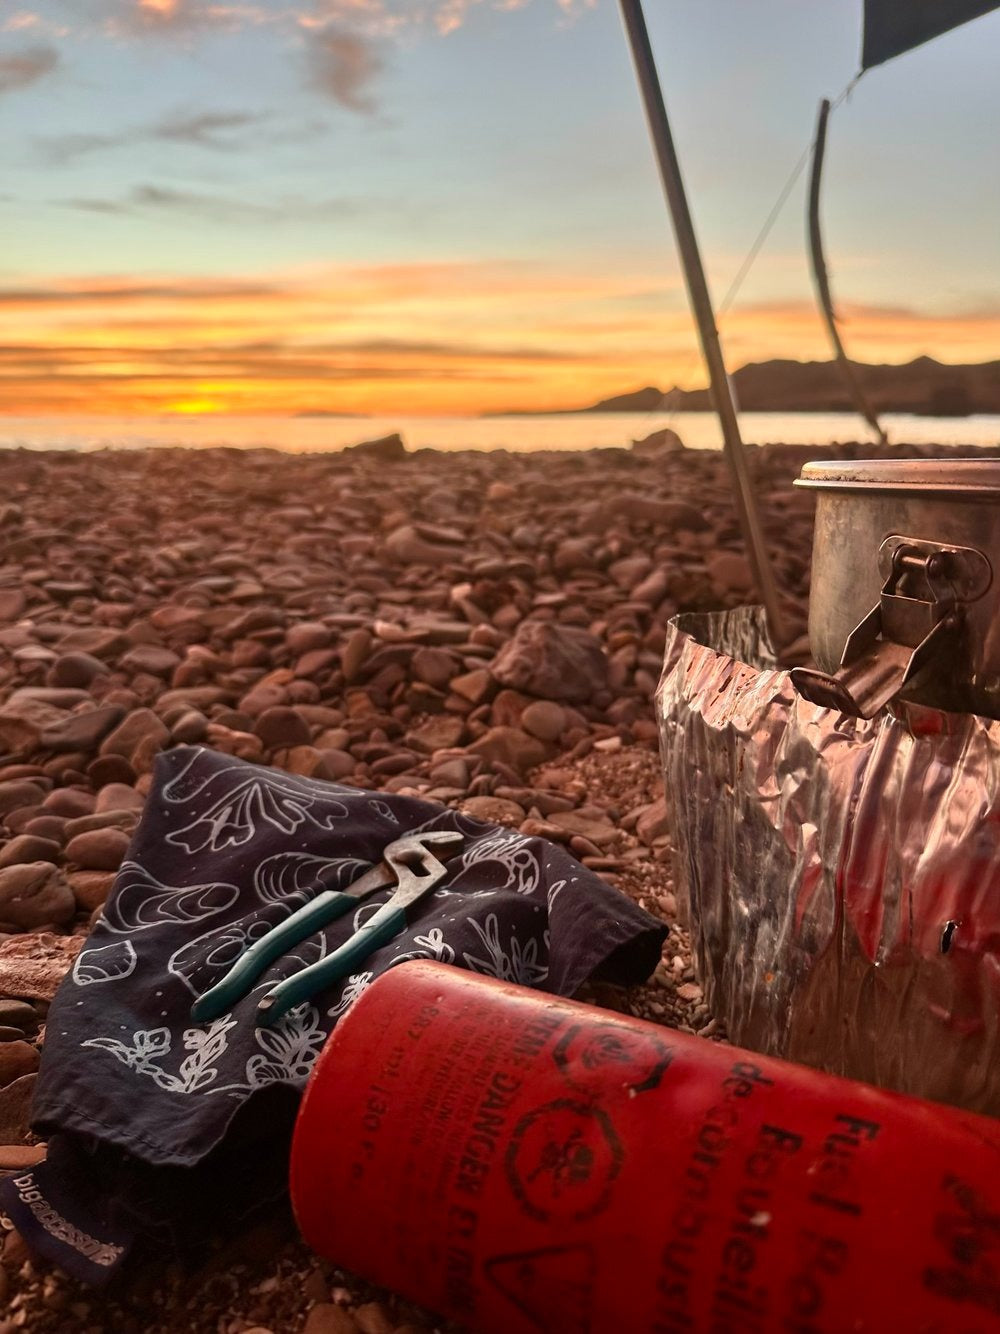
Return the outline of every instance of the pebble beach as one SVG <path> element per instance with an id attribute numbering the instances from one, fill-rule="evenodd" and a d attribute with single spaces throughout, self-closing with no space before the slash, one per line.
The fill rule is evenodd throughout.
<path id="1" fill-rule="evenodd" d="M 395 438 L 325 455 L 232 449 L 0 453 L 0 1172 L 22 1170 L 45 1153 L 28 1130 L 29 1107 L 50 1001 L 111 888 L 150 787 L 154 757 L 174 744 L 197 744 L 297 774 L 427 798 L 556 842 L 672 927 L 657 973 L 632 993 L 591 987 L 586 1000 L 708 1036 L 722 1037 L 702 1001 L 674 898 L 653 704 L 667 623 L 674 614 L 755 600 L 722 455 L 683 450 L 670 434 L 631 449 L 533 453 L 405 451 Z M 288 1211 L 278 1208 L 192 1262 L 169 1257 L 134 1269 L 104 1295 L 35 1264 L 17 1232 L 5 1230 L 0 1273 L 1 1330 L 212 1331 L 216 1334 L 404 1334 L 444 1327 L 435 1317 L 316 1258 L 298 1240 Z M 793 630 L 805 631 L 813 502 L 790 484 L 805 461 L 833 450 L 770 446 L 750 451 L 750 463 Z"/>

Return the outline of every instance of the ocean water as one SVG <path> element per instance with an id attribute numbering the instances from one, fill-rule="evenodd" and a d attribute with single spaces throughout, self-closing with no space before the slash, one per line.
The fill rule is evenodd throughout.
<path id="1" fill-rule="evenodd" d="M 515 452 L 623 447 L 665 425 L 675 429 L 689 448 L 720 449 L 721 436 L 715 414 L 704 412 L 679 413 L 597 413 L 480 417 L 247 417 L 221 415 L 142 417 L 82 416 L 0 417 L 0 448 L 69 449 L 230 446 L 239 448 L 270 447 L 292 452 L 331 451 L 399 431 L 409 449 L 430 447 L 446 451 L 506 449 Z M 852 413 L 742 413 L 742 433 L 748 444 L 777 442 L 815 445 L 871 439 L 867 425 Z M 1000 415 L 949 418 L 886 414 L 882 420 L 892 443 L 942 443 L 973 447 L 1000 446 Z"/>

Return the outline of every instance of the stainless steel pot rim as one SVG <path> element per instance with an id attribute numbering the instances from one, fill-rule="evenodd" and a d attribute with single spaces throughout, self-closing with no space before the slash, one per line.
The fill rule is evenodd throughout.
<path id="1" fill-rule="evenodd" d="M 936 495 L 967 498 L 1000 503 L 1000 459 L 881 459 L 806 463 L 794 485 L 810 489 L 833 491 L 863 491 L 868 493 Z"/>

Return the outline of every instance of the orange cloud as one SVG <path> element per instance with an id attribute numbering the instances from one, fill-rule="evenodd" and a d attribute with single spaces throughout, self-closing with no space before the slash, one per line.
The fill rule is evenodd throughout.
<path id="1" fill-rule="evenodd" d="M 308 411 L 447 413 L 574 407 L 643 383 L 696 387 L 704 381 L 687 307 L 676 284 L 652 285 L 638 258 L 634 268 L 603 256 L 561 265 L 495 260 L 311 268 L 226 281 L 161 276 L 47 281 L 0 289 L 0 310 L 16 318 L 17 341 L 0 346 L 0 411 L 8 413 L 156 413 L 183 410 L 286 414 Z M 865 361 L 906 361 L 927 352 L 945 361 L 977 361 L 995 357 L 1000 333 L 1000 309 L 951 314 L 867 306 L 844 307 L 845 333 L 853 356 Z M 809 360 L 829 357 L 819 318 L 807 302 L 738 307 L 727 315 L 721 331 L 731 366 L 778 356 Z"/>
<path id="2" fill-rule="evenodd" d="M 345 30 L 324 30 L 311 38 L 308 56 L 313 85 L 342 105 L 357 112 L 372 113 L 376 106 L 371 86 L 383 67 L 382 59 L 369 39 Z"/>
<path id="3" fill-rule="evenodd" d="M 0 94 L 16 91 L 27 87 L 54 71 L 59 63 L 58 53 L 53 47 L 40 44 L 24 48 L 20 51 L 0 56 Z"/>
<path id="4" fill-rule="evenodd" d="M 946 362 L 972 362 L 995 359 L 1000 351 L 1000 309 L 962 312 L 919 311 L 914 308 L 842 302 L 837 305 L 842 334 L 850 356 L 858 361 L 900 363 L 928 353 Z M 737 363 L 787 355 L 802 360 L 829 359 L 829 345 L 814 304 L 803 302 L 761 303 L 733 309 L 721 324 L 723 341 L 731 359 Z"/>

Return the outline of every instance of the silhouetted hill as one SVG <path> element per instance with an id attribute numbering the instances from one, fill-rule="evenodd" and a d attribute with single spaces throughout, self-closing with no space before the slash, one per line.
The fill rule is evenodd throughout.
<path id="1" fill-rule="evenodd" d="M 965 365 L 947 365 L 924 355 L 904 365 L 854 363 L 861 383 L 875 411 L 947 416 L 1000 413 L 1000 361 Z M 835 362 L 770 361 L 745 365 L 731 376 L 742 411 L 818 412 L 854 411 L 854 407 Z M 583 412 L 649 412 L 659 410 L 709 410 L 711 405 L 708 389 L 687 391 L 675 388 L 666 392 L 649 386 L 572 411 Z"/>

